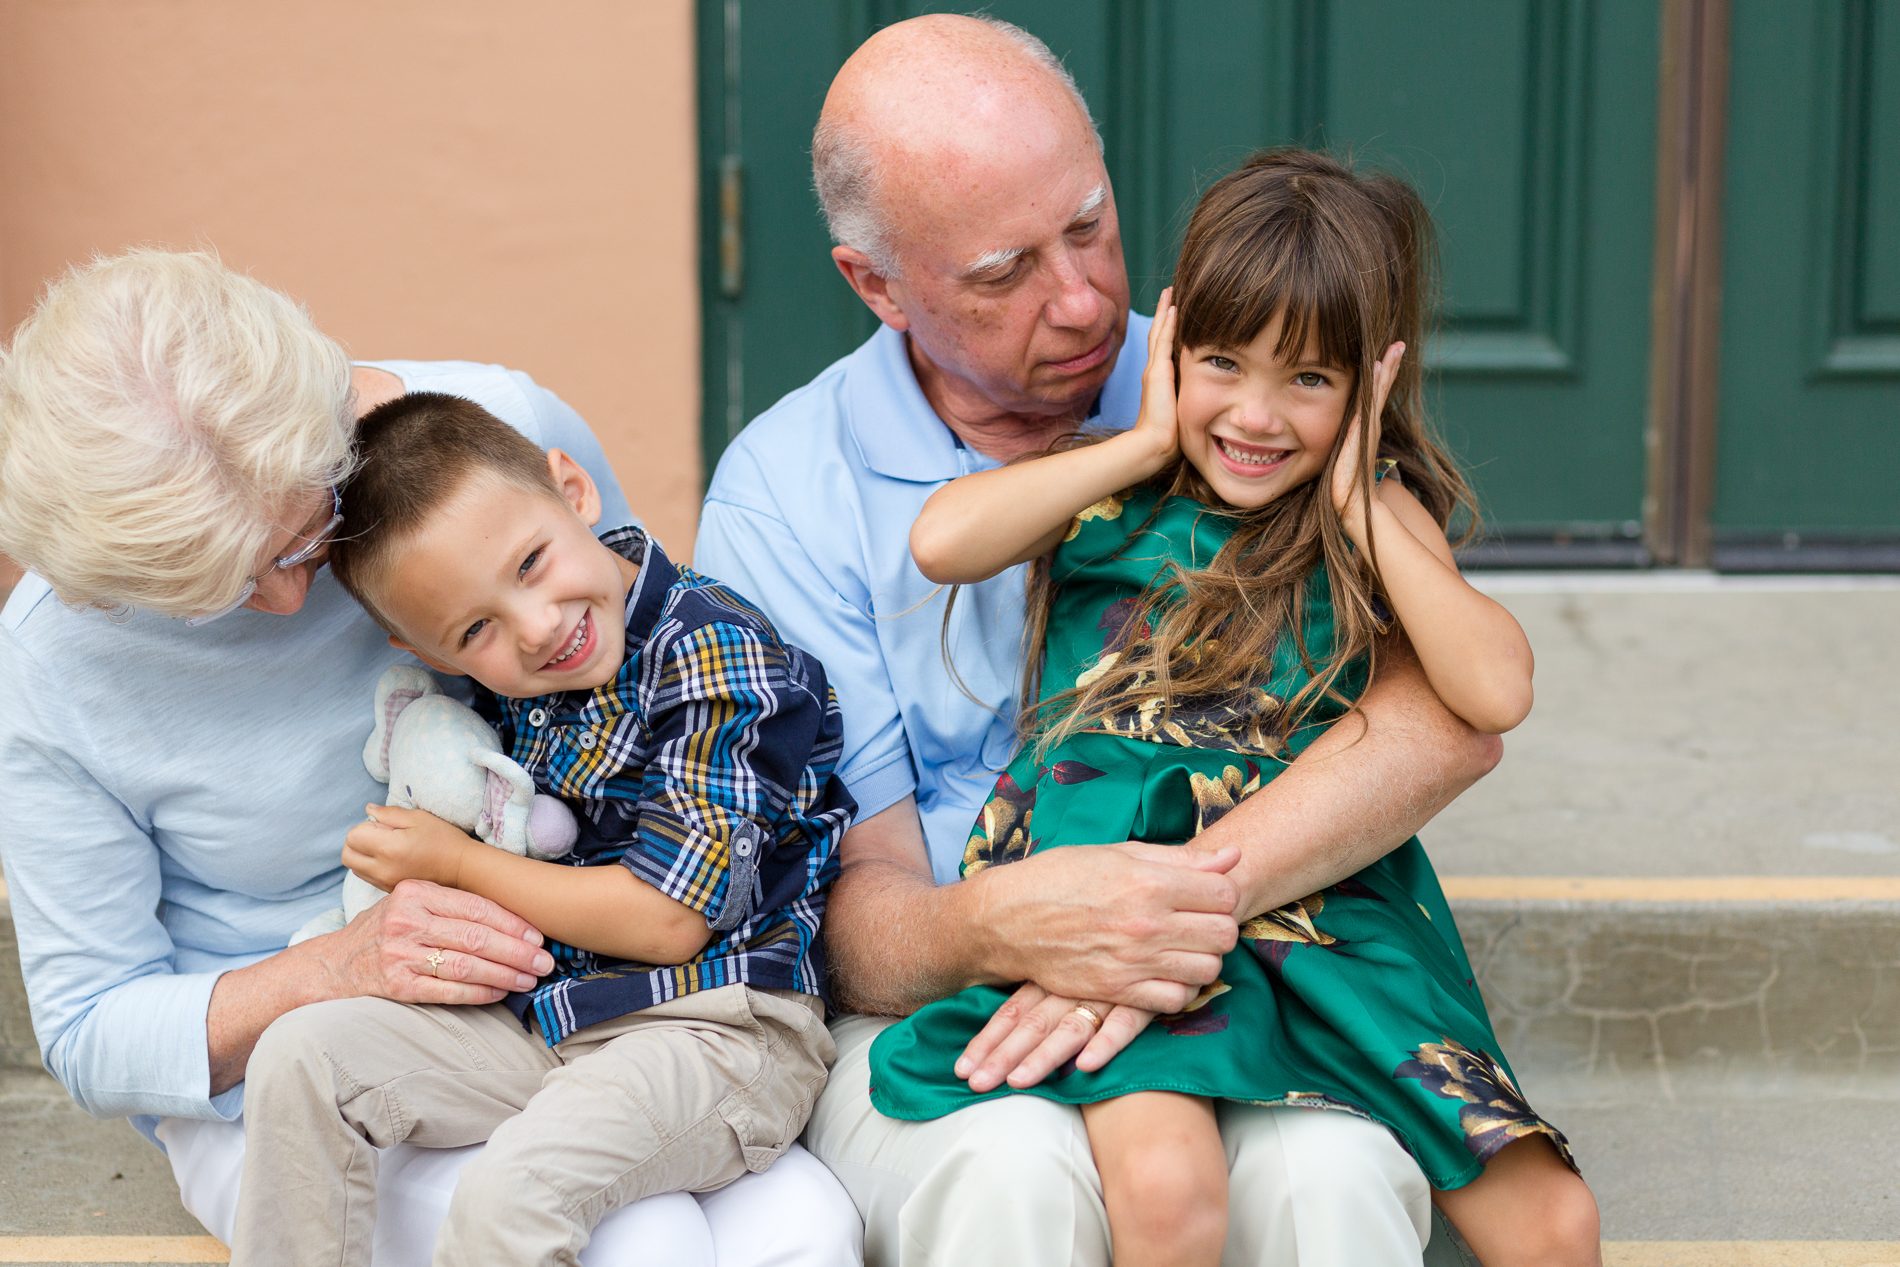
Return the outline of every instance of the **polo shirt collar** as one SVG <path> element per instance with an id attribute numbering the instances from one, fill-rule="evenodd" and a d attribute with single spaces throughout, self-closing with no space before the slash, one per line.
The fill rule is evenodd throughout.
<path id="1" fill-rule="evenodd" d="M 935 483 L 959 477 L 963 472 L 955 435 L 930 406 L 918 384 L 908 358 L 904 335 L 882 324 L 874 335 L 852 357 L 846 380 L 847 423 L 864 464 L 879 475 L 912 482 Z"/>
<path id="2" fill-rule="evenodd" d="M 973 452 L 967 461 L 958 453 L 962 447 L 954 433 L 935 412 L 920 389 L 908 357 L 905 336 L 881 323 L 875 334 L 850 357 L 846 381 L 846 421 L 861 458 L 868 468 L 881 476 L 919 483 L 939 483 L 995 464 Z M 1128 331 L 1116 369 L 1092 406 L 1087 423 L 1120 430 L 1132 425 L 1139 408 L 1141 373 L 1123 373 L 1128 346 L 1137 336 L 1146 339 L 1146 322 L 1131 312 Z"/>

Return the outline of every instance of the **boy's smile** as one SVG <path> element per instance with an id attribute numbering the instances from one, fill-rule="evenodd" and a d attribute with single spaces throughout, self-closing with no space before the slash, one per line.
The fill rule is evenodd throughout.
<path id="1" fill-rule="evenodd" d="M 390 641 L 411 651 L 436 670 L 470 676 L 499 695 L 520 698 L 605 685 L 619 672 L 625 651 L 624 600 L 639 568 L 596 540 L 589 526 L 599 515 L 598 493 L 577 466 L 557 451 L 549 457 L 563 496 L 527 489 L 489 473 L 479 472 L 407 542 L 378 587 L 378 603 L 403 635 Z"/>

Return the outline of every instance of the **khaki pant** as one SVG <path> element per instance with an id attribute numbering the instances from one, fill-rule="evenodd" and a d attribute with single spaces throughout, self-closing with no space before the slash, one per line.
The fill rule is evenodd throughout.
<path id="1" fill-rule="evenodd" d="M 455 1147 L 488 1140 L 487 1149 L 463 1171 L 435 1246 L 434 1263 L 464 1265 L 574 1264 L 594 1225 L 611 1209 L 659 1192 L 715 1190 L 749 1171 L 763 1171 L 791 1144 L 806 1121 L 835 1052 L 815 997 L 736 985 L 698 993 L 585 1029 L 550 1048 L 503 1007 L 443 1007 L 354 998 L 307 1006 L 286 1014 L 264 1032 L 246 1070 L 247 1143 L 231 1261 L 246 1266 L 369 1264 L 375 1218 L 375 1150 L 405 1141 L 421 1147 Z"/>
<path id="2" fill-rule="evenodd" d="M 929 1122 L 886 1119 L 869 1102 L 869 1048 L 888 1019 L 844 1015 L 831 1028 L 839 1051 L 831 1080 L 811 1118 L 803 1143 L 843 1181 L 865 1221 L 865 1263 L 877 1267 L 1108 1267 L 1111 1247 L 1099 1180 L 1079 1111 L 1039 1097 L 1016 1094 L 981 1103 Z M 1340 1111 L 1251 1107 L 1223 1102 L 1216 1108 L 1230 1168 L 1230 1218 L 1223 1267 L 1387 1267 L 1461 1261 L 1447 1237 L 1433 1237 L 1429 1185 L 1419 1168 L 1386 1128 Z"/>

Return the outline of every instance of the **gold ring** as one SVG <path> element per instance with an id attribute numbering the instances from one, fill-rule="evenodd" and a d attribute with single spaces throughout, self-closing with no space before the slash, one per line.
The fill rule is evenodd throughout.
<path id="1" fill-rule="evenodd" d="M 1104 1023 L 1105 1018 L 1092 1007 L 1086 1003 L 1077 1003 L 1072 1011 L 1086 1016 L 1092 1024 L 1093 1028 L 1099 1030 Z"/>
<path id="2" fill-rule="evenodd" d="M 445 961 L 446 957 L 440 949 L 433 949 L 426 961 L 430 967 L 432 976 L 439 977 L 439 966 Z"/>

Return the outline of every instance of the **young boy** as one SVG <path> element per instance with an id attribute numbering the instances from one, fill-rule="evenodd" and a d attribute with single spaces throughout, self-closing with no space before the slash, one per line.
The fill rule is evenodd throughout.
<path id="1" fill-rule="evenodd" d="M 600 500 L 587 474 L 560 450 L 545 453 L 470 400 L 414 393 L 375 409 L 359 425 L 360 467 L 343 492 L 343 521 L 329 556 L 336 576 L 402 647 L 440 673 L 468 675 L 511 756 L 576 811 L 581 838 L 556 864 L 511 856 L 423 812 L 376 805 L 347 838 L 343 863 L 383 888 L 417 878 L 479 894 L 522 916 L 548 937 L 556 966 L 535 988 L 488 1007 L 448 1007 L 354 998 L 297 1009 L 266 1031 L 247 1069 L 247 1140 L 233 1263 L 370 1264 L 375 1199 L 373 1146 L 489 1144 L 463 1172 L 433 1255 L 436 1264 L 570 1264 L 604 1213 L 648 1194 L 714 1189 L 770 1164 L 801 1132 L 835 1053 L 824 1022 L 820 919 L 854 803 L 832 772 L 840 751 L 841 719 L 818 662 L 780 639 L 764 616 L 723 586 L 676 565 L 636 526 L 593 536 Z M 427 971 L 453 978 L 462 956 L 448 945 L 428 956 Z"/>

